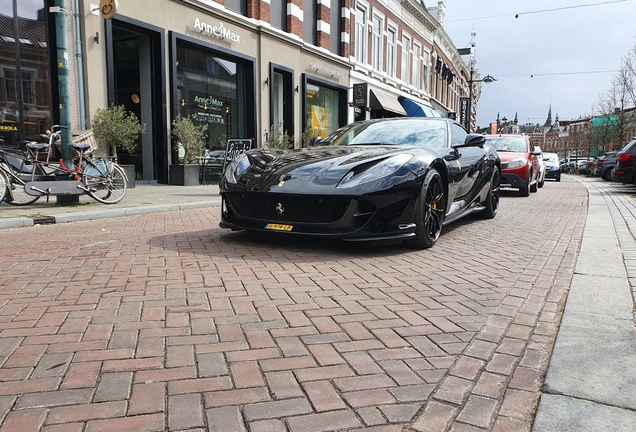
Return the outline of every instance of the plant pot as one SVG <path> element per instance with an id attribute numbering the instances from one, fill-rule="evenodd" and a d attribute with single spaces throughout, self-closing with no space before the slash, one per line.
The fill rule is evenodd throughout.
<path id="1" fill-rule="evenodd" d="M 194 186 L 200 184 L 199 179 L 199 172 L 200 168 L 198 164 L 181 165 L 173 164 L 169 166 L 169 184 L 173 185 L 188 186 Z"/>
<path id="2" fill-rule="evenodd" d="M 120 165 L 120 166 L 124 171 L 127 177 L 128 181 L 128 188 L 135 188 L 135 184 L 136 174 L 135 165 L 131 165 L 125 164 L 127 165 Z"/>

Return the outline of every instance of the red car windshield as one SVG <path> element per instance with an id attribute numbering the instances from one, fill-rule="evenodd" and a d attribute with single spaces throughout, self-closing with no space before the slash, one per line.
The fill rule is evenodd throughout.
<path id="1" fill-rule="evenodd" d="M 510 137 L 498 136 L 496 137 L 486 137 L 486 142 L 488 143 L 498 151 L 505 152 L 511 152 L 528 153 L 528 147 L 526 138 L 520 137 Z"/>

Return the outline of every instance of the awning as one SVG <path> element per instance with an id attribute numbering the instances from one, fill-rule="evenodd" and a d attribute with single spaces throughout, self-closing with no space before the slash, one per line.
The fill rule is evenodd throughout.
<path id="1" fill-rule="evenodd" d="M 371 89 L 370 92 L 370 109 L 381 109 L 395 113 L 403 116 L 407 115 L 407 113 L 399 102 L 397 97 L 393 96 Z"/>
<path id="2" fill-rule="evenodd" d="M 431 107 L 425 105 L 407 98 L 402 98 L 401 103 L 406 112 L 406 116 L 411 117 L 441 117 L 441 115 Z"/>

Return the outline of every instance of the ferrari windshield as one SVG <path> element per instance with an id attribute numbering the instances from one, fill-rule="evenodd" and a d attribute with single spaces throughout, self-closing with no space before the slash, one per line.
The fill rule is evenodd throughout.
<path id="1" fill-rule="evenodd" d="M 393 120 L 374 122 L 363 122 L 350 124 L 338 130 L 319 142 L 319 146 L 328 145 L 393 145 L 416 146 L 438 149 L 447 147 L 447 123 L 443 121 L 415 119 Z"/>

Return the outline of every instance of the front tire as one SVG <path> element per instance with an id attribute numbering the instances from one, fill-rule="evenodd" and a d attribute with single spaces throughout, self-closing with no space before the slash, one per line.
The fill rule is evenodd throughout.
<path id="1" fill-rule="evenodd" d="M 498 167 L 494 166 L 493 175 L 492 175 L 490 188 L 485 204 L 485 208 L 481 214 L 485 219 L 491 219 L 495 217 L 497 213 L 500 199 L 500 175 Z"/>
<path id="2" fill-rule="evenodd" d="M 114 204 L 120 202 L 126 194 L 127 190 L 127 181 L 126 176 L 122 168 L 115 164 L 108 161 L 99 160 L 93 165 L 94 169 L 90 170 L 86 175 L 86 170 L 83 178 L 83 182 L 89 189 L 88 194 L 97 201 L 104 204 Z"/>
<path id="3" fill-rule="evenodd" d="M 436 242 L 441 232 L 445 213 L 445 205 L 446 193 L 444 184 L 440 175 L 436 169 L 431 168 L 426 175 L 423 186 L 417 201 L 416 206 L 415 222 L 417 226 L 415 232 L 415 238 L 409 240 L 409 244 L 420 249 L 426 249 L 432 247 Z"/>
<path id="4" fill-rule="evenodd" d="M 0 202 L 1 204 L 7 195 L 9 186 L 8 185 L 8 181 L 4 174 L 0 170 Z"/>

